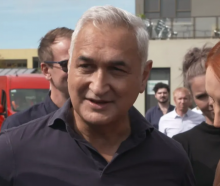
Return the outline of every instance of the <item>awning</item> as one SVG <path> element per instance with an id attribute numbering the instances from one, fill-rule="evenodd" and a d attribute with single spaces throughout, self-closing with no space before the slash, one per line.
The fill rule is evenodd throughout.
<path id="1" fill-rule="evenodd" d="M 29 74 L 33 73 L 37 71 L 37 69 L 23 68 L 24 69 L 20 68 L 7 68 L 1 69 L 0 67 L 0 76 L 7 75 L 16 75 L 25 74 Z"/>

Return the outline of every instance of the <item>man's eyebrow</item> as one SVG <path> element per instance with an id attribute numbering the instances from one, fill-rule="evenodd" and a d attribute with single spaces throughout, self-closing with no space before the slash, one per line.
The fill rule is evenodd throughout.
<path id="1" fill-rule="evenodd" d="M 115 60 L 117 61 L 110 61 L 108 62 L 112 65 L 119 66 L 127 66 L 125 62 L 123 61 L 118 60 L 120 61 Z"/>
<path id="2" fill-rule="evenodd" d="M 91 58 L 85 56 L 81 56 L 77 59 L 85 62 L 90 62 L 91 63 L 95 61 Z"/>
<path id="3" fill-rule="evenodd" d="M 121 60 L 111 60 L 113 61 L 109 61 L 107 62 L 111 65 L 120 66 L 127 66 L 125 62 Z M 81 56 L 77 59 L 85 62 L 93 63 L 95 60 L 91 58 L 85 56 Z"/>

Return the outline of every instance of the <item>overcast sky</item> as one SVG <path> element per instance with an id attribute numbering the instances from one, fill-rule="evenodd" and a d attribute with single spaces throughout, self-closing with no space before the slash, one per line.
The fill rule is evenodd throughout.
<path id="1" fill-rule="evenodd" d="M 135 14 L 135 0 L 0 0 L 0 49 L 7 49 L 30 48 L 37 48 L 39 43 L 39 39 L 44 35 L 50 30 L 55 28 L 65 26 L 74 29 L 77 21 L 86 10 L 93 6 L 100 5 L 112 5 L 121 8 Z"/>

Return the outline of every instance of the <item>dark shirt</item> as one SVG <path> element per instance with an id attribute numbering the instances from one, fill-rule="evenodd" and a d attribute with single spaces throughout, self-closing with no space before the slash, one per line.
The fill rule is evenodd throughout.
<path id="1" fill-rule="evenodd" d="M 23 111 L 18 112 L 8 117 L 3 123 L 1 129 L 1 131 L 14 127 L 16 127 L 23 124 L 38 118 L 46 115 L 58 109 L 58 108 L 53 102 L 50 97 L 50 93 L 49 93 L 44 102 L 34 105 L 31 107 Z"/>
<path id="2" fill-rule="evenodd" d="M 197 184 L 197 186 L 212 186 L 213 184 L 216 169 L 218 162 L 220 158 L 220 128 L 216 128 L 203 122 L 201 124 L 186 132 L 173 136 L 174 139 L 181 143 L 187 153 L 192 165 L 194 172 Z"/>
<path id="3" fill-rule="evenodd" d="M 145 117 L 147 121 L 151 124 L 157 129 L 158 129 L 158 126 L 160 118 L 164 115 L 163 114 L 159 106 L 157 104 L 157 106 L 150 108 L 146 113 Z M 175 106 L 171 105 L 170 105 L 168 109 L 168 110 L 167 114 L 168 113 L 174 110 Z"/>
<path id="4" fill-rule="evenodd" d="M 129 114 L 131 126 L 131 134 L 120 146 L 114 156 L 113 160 L 109 163 L 104 159 L 94 147 L 74 131 L 70 124 L 73 124 L 73 116 L 70 110 L 71 104 L 69 99 L 62 108 L 46 116 L 37 119 L 18 127 L 3 131 L 0 135 L 0 185 L 3 186 L 147 186 L 194 186 L 194 178 L 190 163 L 185 152 L 179 143 L 167 137 L 153 128 L 137 110 L 133 107 L 130 109 Z"/>

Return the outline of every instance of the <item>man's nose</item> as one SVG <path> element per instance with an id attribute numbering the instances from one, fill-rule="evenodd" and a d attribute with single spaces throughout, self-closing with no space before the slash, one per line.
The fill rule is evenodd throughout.
<path id="1" fill-rule="evenodd" d="M 110 88 L 109 83 L 109 79 L 107 73 L 106 74 L 103 70 L 99 70 L 93 74 L 91 78 L 91 81 L 89 87 L 92 92 L 97 96 L 101 96 L 108 92 Z"/>

